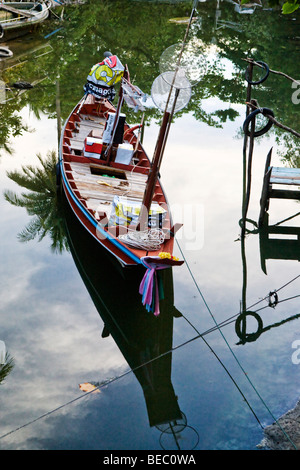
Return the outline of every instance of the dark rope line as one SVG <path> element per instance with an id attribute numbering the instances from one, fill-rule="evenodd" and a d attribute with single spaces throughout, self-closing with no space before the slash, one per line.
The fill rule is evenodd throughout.
<path id="1" fill-rule="evenodd" d="M 230 351 L 237 363 L 243 373 L 254 391 L 257 395 L 264 406 L 281 430 L 286 437 L 295 449 L 298 450 L 296 446 L 287 434 L 278 421 L 260 394 L 257 389 L 252 382 L 249 376 L 245 370 L 223 334 L 222 330 L 219 328 L 214 316 L 209 307 L 199 287 L 191 270 L 189 265 L 186 260 L 182 250 L 177 240 L 176 239 L 177 244 L 182 256 L 186 263 L 188 270 L 201 297 L 211 317 L 215 323 L 216 327 L 220 333 Z"/>
<path id="2" fill-rule="evenodd" d="M 0 439 L 2 439 L 56 412 L 86 397 L 97 390 L 99 390 L 105 386 L 109 385 L 118 380 L 157 360 L 189 344 L 196 340 L 201 338 L 205 343 L 224 369 L 239 391 L 256 419 L 262 428 L 263 430 L 263 427 L 259 419 L 242 391 L 224 364 L 216 353 L 205 339 L 204 336 L 205 335 L 220 328 L 216 328 L 202 332 L 204 333 L 199 333 L 195 326 L 183 315 L 183 317 L 198 334 L 194 337 L 176 346 L 156 357 L 140 365 L 133 369 L 130 369 L 122 374 L 118 376 L 103 382 L 92 390 L 69 401 L 63 404 L 16 428 L 0 436 Z M 219 326 L 227 326 L 224 320 Z"/>

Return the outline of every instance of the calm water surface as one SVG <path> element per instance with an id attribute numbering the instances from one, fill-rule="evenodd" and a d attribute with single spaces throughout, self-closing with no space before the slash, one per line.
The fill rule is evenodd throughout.
<path id="1" fill-rule="evenodd" d="M 129 67 L 138 85 L 150 95 L 152 81 L 159 74 L 158 59 L 166 48 L 182 39 L 187 24 L 169 19 L 189 17 L 191 2 L 179 2 L 176 6 L 161 2 L 118 2 L 104 2 L 102 14 L 110 14 L 102 29 L 92 17 L 96 2 L 66 8 L 64 23 L 52 18 L 36 36 L 10 43 L 14 58 L 0 62 L 2 78 L 8 85 L 18 80 L 37 81 L 36 87 L 21 94 L 6 92 L 7 103 L 1 104 L 1 158 L 0 162 L 1 194 L 1 288 L 0 340 L 4 341 L 14 366 L 0 384 L 0 450 L 159 450 L 163 449 L 228 450 L 255 450 L 264 437 L 263 428 L 295 406 L 299 398 L 299 364 L 293 358 L 295 342 L 300 340 L 299 317 L 300 274 L 297 247 L 288 261 L 284 249 L 266 261 L 266 274 L 260 266 L 265 252 L 253 222 L 246 225 L 250 231 L 243 246 L 240 241 L 243 189 L 243 134 L 241 130 L 245 115 L 246 83 L 243 76 L 246 65 L 242 58 L 249 56 L 268 62 L 271 69 L 299 78 L 299 16 L 284 18 L 277 11 L 257 9 L 251 14 L 239 14 L 229 2 L 200 2 L 191 33 L 209 54 L 210 68 L 207 75 L 193 90 L 190 106 L 177 116 L 171 129 L 161 172 L 162 180 L 176 220 L 185 224 L 177 237 L 176 253 L 187 262 L 166 276 L 165 299 L 159 324 L 142 310 L 138 290 L 140 274 L 125 280 L 101 251 L 89 256 L 93 245 L 67 211 L 62 213 L 63 202 L 50 192 L 52 213 L 47 227 L 41 227 L 29 242 L 20 241 L 19 235 L 39 214 L 36 204 L 31 211 L 7 201 L 3 192 L 10 191 L 20 196 L 34 191 L 9 177 L 7 173 L 30 165 L 35 169 L 41 167 L 37 154 L 44 160 L 51 151 L 57 152 L 57 110 L 64 120 L 80 97 L 89 67 L 98 60 L 104 50 L 113 49 Z M 274 128 L 255 143 L 252 166 L 251 196 L 247 218 L 257 222 L 265 161 L 269 148 L 273 147 L 273 164 L 280 166 L 297 165 L 297 142 L 289 133 Z M 272 108 L 278 120 L 299 131 L 299 104 L 293 103 L 291 82 L 272 74 L 266 83 L 253 91 L 261 106 Z M 236 322 L 244 301 L 248 310 L 257 311 L 262 321 L 262 330 L 250 341 L 241 341 L 236 332 Z M 270 201 L 270 221 L 271 225 L 299 212 L 299 203 L 292 201 Z M 143 143 L 150 156 L 154 149 L 161 113 L 150 109 Z M 64 227 L 67 227 L 62 244 L 70 249 L 52 249 L 55 227 Z M 277 290 L 279 302 L 274 308 L 268 306 L 268 294 Z M 86 382 L 98 387 L 92 394 L 82 391 L 78 386 Z M 247 332 L 256 332 L 257 324 L 247 323 Z M 288 225 L 300 226 L 295 216 Z M 142 27 L 148 17 L 149 32 Z M 152 32 L 159 31 L 156 44 Z"/>

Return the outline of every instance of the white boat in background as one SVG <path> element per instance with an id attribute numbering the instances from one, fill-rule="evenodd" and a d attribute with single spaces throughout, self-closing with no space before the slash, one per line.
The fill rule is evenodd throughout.
<path id="1" fill-rule="evenodd" d="M 51 0 L 44 0 L 36 2 L 8 2 L 0 1 L 0 37 L 2 42 L 14 38 L 27 32 L 37 25 L 41 23 L 48 18 L 51 5 Z"/>

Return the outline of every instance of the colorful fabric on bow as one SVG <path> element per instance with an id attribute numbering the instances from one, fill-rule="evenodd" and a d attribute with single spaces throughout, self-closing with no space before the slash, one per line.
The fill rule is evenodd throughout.
<path id="1" fill-rule="evenodd" d="M 142 261 L 144 265 L 147 269 L 143 278 L 140 285 L 139 292 L 142 296 L 142 303 L 146 308 L 148 312 L 152 312 L 156 316 L 160 315 L 159 303 L 164 297 L 164 293 L 162 281 L 160 275 L 159 270 L 167 268 L 168 266 L 157 265 L 155 262 L 147 263 L 144 258 Z"/>
<path id="2" fill-rule="evenodd" d="M 158 256 L 148 256 L 141 258 L 143 265 L 147 268 L 144 276 L 142 280 L 139 288 L 139 292 L 142 296 L 142 304 L 146 306 L 147 311 L 152 312 L 156 316 L 160 315 L 159 303 L 164 297 L 164 293 L 162 280 L 159 271 L 170 267 L 174 265 L 179 265 L 184 262 L 172 257 Z"/>

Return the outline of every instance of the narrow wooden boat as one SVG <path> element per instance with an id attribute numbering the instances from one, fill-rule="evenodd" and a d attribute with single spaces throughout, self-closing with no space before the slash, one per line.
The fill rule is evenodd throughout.
<path id="1" fill-rule="evenodd" d="M 104 155 L 104 147 L 102 139 L 108 116 L 117 112 L 108 100 L 96 101 L 90 94 L 83 103 L 78 103 L 67 120 L 62 135 L 60 150 L 60 166 L 63 189 L 73 210 L 81 222 L 95 239 L 104 246 L 125 266 L 140 264 L 143 257 L 150 256 L 158 256 L 160 252 L 166 252 L 172 255 L 174 241 L 170 210 L 160 180 L 156 182 L 152 203 L 154 216 L 151 223 L 157 223 L 156 229 L 159 235 L 163 235 L 162 243 L 154 241 L 155 249 L 151 248 L 151 241 L 148 250 L 145 232 L 135 230 L 136 226 L 130 224 L 130 215 L 139 210 L 142 204 L 150 169 L 150 161 L 138 139 L 134 131 L 137 126 L 131 127 L 125 122 L 123 135 L 120 142 L 112 145 L 111 156 L 107 159 Z M 126 234 L 136 236 L 136 247 L 126 240 Z M 129 163 L 124 163 L 126 157 L 130 159 Z M 146 232 L 152 229 L 147 227 Z M 141 238 L 139 243 L 139 234 Z"/>
<path id="2" fill-rule="evenodd" d="M 149 211 L 144 212 L 146 198 L 153 182 L 153 167 L 136 133 L 136 126 L 129 126 L 120 112 L 120 99 L 117 109 L 106 99 L 97 100 L 94 96 L 88 94 L 76 105 L 66 122 L 61 136 L 59 162 L 59 174 L 64 192 L 73 211 L 86 230 L 120 262 L 123 267 L 143 265 L 147 268 L 141 291 L 144 304 L 156 314 L 159 314 L 159 287 L 156 270 L 183 263 L 173 256 L 174 236 L 178 227 L 173 227 L 169 206 L 159 178 L 155 178 L 152 191 Z M 107 131 L 112 125 L 110 120 L 114 120 L 115 133 Z M 105 132 L 110 133 L 109 142 L 105 145 Z M 155 296 L 156 307 L 152 305 Z M 113 141 L 111 135 L 115 135 Z"/>
<path id="3" fill-rule="evenodd" d="M 146 111 L 143 105 L 144 95 L 138 87 L 132 85 L 127 67 L 123 67 L 118 58 L 109 52 L 105 53 L 106 59 L 92 67 L 85 86 L 86 94 L 75 107 L 66 121 L 61 136 L 59 154 L 59 177 L 66 197 L 73 211 L 86 230 L 120 262 L 123 267 L 144 265 L 147 269 L 140 287 L 144 305 L 156 315 L 159 314 L 160 285 L 158 272 L 162 269 L 184 263 L 173 256 L 174 236 L 182 224 L 173 225 L 170 209 L 160 179 L 160 170 L 162 159 L 174 112 L 186 104 L 186 92 L 181 102 L 181 92 L 187 85 L 182 86 L 182 74 L 179 68 L 182 54 L 197 2 L 194 3 L 189 23 L 175 69 L 167 73 L 168 81 L 161 75 L 157 84 L 155 97 L 159 103 L 163 102 L 163 106 L 156 103 L 153 92 L 153 100 L 164 113 L 152 160 L 149 159 L 141 143 L 137 130 L 142 124 L 131 126 L 127 123 L 125 115 L 121 113 L 124 100 L 130 108 Z M 119 98 L 117 108 L 111 104 L 115 94 L 109 95 L 116 82 L 120 82 Z"/>
<path id="4" fill-rule="evenodd" d="M 27 32 L 35 26 L 47 19 L 49 15 L 49 10 L 51 5 L 51 1 L 23 2 L 8 2 L 0 1 L 0 33 L 1 41 L 6 41 Z"/>

